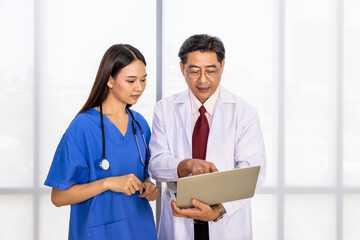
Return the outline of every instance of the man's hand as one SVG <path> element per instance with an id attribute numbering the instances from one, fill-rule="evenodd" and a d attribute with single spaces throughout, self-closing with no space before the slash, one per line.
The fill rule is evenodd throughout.
<path id="1" fill-rule="evenodd" d="M 193 199 L 191 203 L 195 206 L 193 208 L 181 209 L 176 206 L 176 202 L 173 200 L 171 200 L 171 206 L 173 215 L 177 217 L 181 217 L 195 219 L 205 221 L 211 221 L 215 219 L 219 216 L 219 213 L 216 207 L 212 207 L 197 200 Z"/>
<path id="2" fill-rule="evenodd" d="M 178 164 L 177 170 L 178 176 L 179 178 L 187 176 L 190 174 L 195 175 L 203 174 L 205 173 L 218 172 L 218 170 L 215 165 L 211 162 L 206 161 L 201 159 L 186 159 L 182 161 Z"/>

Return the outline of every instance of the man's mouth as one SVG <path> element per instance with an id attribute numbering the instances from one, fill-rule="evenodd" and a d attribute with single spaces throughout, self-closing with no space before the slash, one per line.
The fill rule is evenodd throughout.
<path id="1" fill-rule="evenodd" d="M 198 85 L 197 89 L 201 92 L 207 92 L 209 89 L 209 87 L 199 87 Z"/>

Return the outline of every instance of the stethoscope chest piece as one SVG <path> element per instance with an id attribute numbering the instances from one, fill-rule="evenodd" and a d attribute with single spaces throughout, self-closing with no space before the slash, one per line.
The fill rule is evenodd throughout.
<path id="1" fill-rule="evenodd" d="M 100 167 L 101 169 L 106 171 L 107 170 L 109 169 L 110 165 L 109 161 L 108 160 L 104 158 L 100 163 Z"/>

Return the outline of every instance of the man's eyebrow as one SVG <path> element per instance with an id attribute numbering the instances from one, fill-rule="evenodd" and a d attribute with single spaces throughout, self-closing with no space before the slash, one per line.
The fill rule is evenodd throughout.
<path id="1" fill-rule="evenodd" d="M 204 66 L 207 68 L 216 68 L 217 66 L 213 64 L 209 65 Z M 188 69 L 189 68 L 201 68 L 199 66 L 195 65 L 189 65 Z"/>
<path id="2" fill-rule="evenodd" d="M 216 68 L 217 66 L 213 64 L 211 65 L 207 65 L 204 67 L 209 68 Z"/>
<path id="3" fill-rule="evenodd" d="M 195 65 L 189 65 L 188 69 L 189 68 L 201 68 L 199 66 Z"/>

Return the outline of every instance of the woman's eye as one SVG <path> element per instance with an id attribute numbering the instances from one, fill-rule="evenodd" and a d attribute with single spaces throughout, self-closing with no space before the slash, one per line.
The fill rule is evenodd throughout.
<path id="1" fill-rule="evenodd" d="M 128 83 L 134 83 L 136 81 L 132 80 L 127 80 Z"/>
<path id="2" fill-rule="evenodd" d="M 146 82 L 147 79 L 142 79 L 141 82 Z"/>

